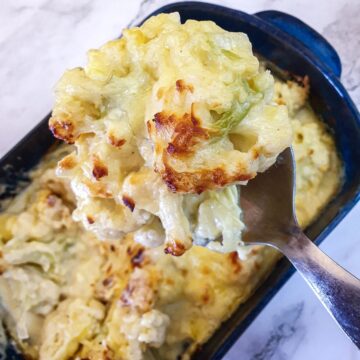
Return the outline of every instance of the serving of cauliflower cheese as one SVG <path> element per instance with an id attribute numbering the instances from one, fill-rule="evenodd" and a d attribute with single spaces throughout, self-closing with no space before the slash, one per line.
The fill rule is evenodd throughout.
<path id="1" fill-rule="evenodd" d="M 301 226 L 307 226 L 337 191 L 341 177 L 341 168 L 333 140 L 307 102 L 309 83 L 283 82 L 276 79 L 260 65 L 245 34 L 227 32 L 212 22 L 188 21 L 181 25 L 178 14 L 163 14 L 149 19 L 141 27 L 125 30 L 121 39 L 109 42 L 98 50 L 90 50 L 88 66 L 67 71 L 57 85 L 55 106 L 49 125 L 55 136 L 67 142 L 48 153 L 30 175 L 32 181 L 21 193 L 4 203 L 0 215 L 1 264 L 0 294 L 6 328 L 24 353 L 31 358 L 43 360 L 119 360 L 188 359 L 256 288 L 269 273 L 279 257 L 279 253 L 269 247 L 243 247 L 241 241 L 242 222 L 238 188 L 272 165 L 281 151 L 292 144 L 297 166 L 296 212 Z"/>
<path id="2" fill-rule="evenodd" d="M 179 257 L 195 243 L 220 251 L 235 251 L 240 243 L 241 223 L 236 184 L 244 184 L 259 172 L 264 171 L 275 162 L 277 155 L 291 144 L 291 128 L 286 107 L 272 101 L 274 80 L 270 72 L 262 69 L 245 34 L 228 32 L 209 21 L 188 21 L 181 25 L 178 13 L 152 17 L 139 28 L 125 30 L 122 38 L 108 43 L 98 50 L 90 51 L 87 67 L 66 71 L 57 86 L 55 106 L 49 124 L 54 136 L 75 145 L 75 150 L 59 162 L 58 175 L 70 180 L 77 206 L 73 217 L 102 239 L 118 239 L 129 233 L 134 233 L 135 240 L 145 246 L 155 247 L 164 244 L 165 251 Z"/>

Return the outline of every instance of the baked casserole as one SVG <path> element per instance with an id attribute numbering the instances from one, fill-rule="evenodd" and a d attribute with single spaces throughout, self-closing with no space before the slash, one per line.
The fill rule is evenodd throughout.
<path id="1" fill-rule="evenodd" d="M 274 80 L 252 54 L 246 35 L 227 33 L 212 23 L 190 21 L 181 26 L 176 13 L 151 19 L 141 27 L 126 31 L 123 38 L 90 53 L 89 66 L 66 73 L 58 87 L 58 97 L 50 124 L 55 135 L 75 145 L 62 145 L 47 155 L 31 175 L 32 183 L 15 198 L 6 202 L 0 218 L 1 261 L 0 292 L 7 328 L 22 350 L 32 358 L 44 360 L 81 359 L 86 360 L 188 359 L 256 288 L 270 272 L 280 255 L 271 248 L 258 246 L 244 247 L 241 243 L 241 210 L 238 205 L 238 183 L 244 184 L 259 172 L 267 169 L 291 139 L 296 161 L 296 212 L 300 224 L 305 227 L 312 221 L 337 191 L 341 178 L 341 168 L 333 139 L 308 103 L 309 84 L 306 78 L 300 82 Z M 178 57 L 170 52 L 174 49 L 184 49 L 184 57 Z M 140 44 L 149 44 L 153 38 L 156 45 L 138 51 Z M 139 60 L 147 56 L 146 66 Z"/>

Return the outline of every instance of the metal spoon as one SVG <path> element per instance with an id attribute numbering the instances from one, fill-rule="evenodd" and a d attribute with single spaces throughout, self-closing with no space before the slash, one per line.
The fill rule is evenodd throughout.
<path id="1" fill-rule="evenodd" d="M 326 255 L 303 233 L 297 222 L 294 209 L 295 169 L 292 151 L 289 147 L 279 156 L 275 165 L 265 172 L 258 175 L 245 186 L 241 187 L 240 205 L 243 211 L 243 220 L 246 226 L 242 237 L 244 242 L 250 244 L 269 245 L 281 251 L 291 262 L 310 286 L 325 307 L 339 325 L 359 349 L 360 347 L 360 281 L 336 263 Z"/>

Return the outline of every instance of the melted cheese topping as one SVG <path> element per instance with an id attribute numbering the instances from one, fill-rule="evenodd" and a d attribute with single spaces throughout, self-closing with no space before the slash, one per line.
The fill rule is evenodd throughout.
<path id="1" fill-rule="evenodd" d="M 303 87 L 293 82 L 284 83 L 277 81 L 275 85 L 275 101 L 279 103 L 285 103 L 288 107 L 294 136 L 292 145 L 295 157 L 296 165 L 296 188 L 297 190 L 295 202 L 296 206 L 296 213 L 299 224 L 303 227 L 307 226 L 317 215 L 337 190 L 342 180 L 342 172 L 340 162 L 336 152 L 333 138 L 306 101 L 309 93 L 309 86 L 307 78 L 305 77 Z"/>
<path id="2" fill-rule="evenodd" d="M 144 236 L 149 236 L 156 246 L 161 244 L 161 225 L 154 219 L 150 231 L 138 231 L 125 237 L 122 241 L 110 240 L 103 242 L 70 218 L 76 202 L 67 180 L 55 178 L 55 162 L 73 149 L 63 147 L 49 155 L 31 175 L 33 180 L 30 186 L 12 200 L 0 217 L 1 260 L 0 293 L 2 303 L 7 313 L 6 322 L 11 333 L 25 352 L 41 360 L 89 359 L 94 360 L 188 359 L 200 344 L 204 343 L 241 303 L 245 302 L 259 284 L 270 272 L 280 254 L 269 247 L 249 247 L 241 260 L 235 252 L 227 254 L 216 253 L 204 247 L 194 246 L 180 258 L 165 255 L 162 248 L 146 248 L 139 243 Z M 341 170 L 333 139 L 326 131 L 325 127 L 306 103 L 307 88 L 293 83 L 277 83 L 275 100 L 290 105 L 292 117 L 291 121 L 295 134 L 293 146 L 297 165 L 297 183 L 296 210 L 300 223 L 304 226 L 310 222 L 334 195 L 341 180 Z M 202 194 L 200 199 L 191 195 L 186 196 L 188 216 L 198 218 L 195 231 L 200 238 L 206 238 L 208 229 L 223 221 L 226 204 L 217 202 L 213 195 Z"/>
<path id="3" fill-rule="evenodd" d="M 76 145 L 76 150 L 59 162 L 58 174 L 70 179 L 77 201 L 74 219 L 101 238 L 119 238 L 136 230 L 142 234 L 135 237 L 148 246 L 165 243 L 165 252 L 180 256 L 191 247 L 193 240 L 198 244 L 208 244 L 214 250 L 228 252 L 236 249 L 240 241 L 240 211 L 236 203 L 236 189 L 222 190 L 225 186 L 244 183 L 273 164 L 278 154 L 291 143 L 291 128 L 285 106 L 272 102 L 274 81 L 269 71 L 262 70 L 257 59 L 252 53 L 251 44 L 245 34 L 227 32 L 212 22 L 190 20 L 181 25 L 178 13 L 159 15 L 148 20 L 141 27 L 125 30 L 121 39 L 109 42 L 98 50 L 90 50 L 87 67 L 67 71 L 57 85 L 55 106 L 49 124 L 54 136 Z M 196 213 L 190 220 L 186 206 L 189 201 L 185 194 L 192 194 L 192 201 L 198 203 L 200 217 L 206 216 L 211 224 L 205 231 L 196 224 Z M 214 218 L 210 204 L 225 204 L 230 222 L 218 226 Z"/>

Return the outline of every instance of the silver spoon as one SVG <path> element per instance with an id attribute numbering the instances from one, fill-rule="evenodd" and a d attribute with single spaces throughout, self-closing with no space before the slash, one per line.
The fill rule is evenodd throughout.
<path id="1" fill-rule="evenodd" d="M 243 211 L 243 220 L 246 226 L 242 236 L 245 243 L 250 244 L 269 245 L 281 251 L 291 262 L 310 286 L 327 310 L 356 346 L 360 349 L 360 281 L 336 263 L 321 251 L 303 232 L 297 222 L 294 209 L 295 170 L 292 151 L 289 147 L 279 156 L 275 165 L 265 172 L 258 175 L 245 186 L 241 187 L 240 205 Z"/>

